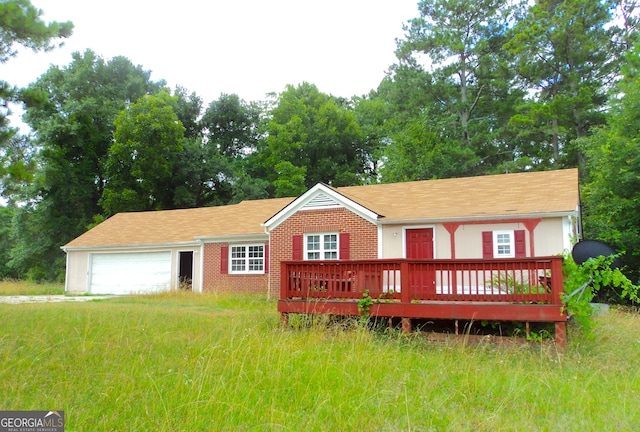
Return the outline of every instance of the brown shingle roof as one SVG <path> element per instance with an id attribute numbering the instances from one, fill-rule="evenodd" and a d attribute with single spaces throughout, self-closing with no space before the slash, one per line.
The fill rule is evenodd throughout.
<path id="1" fill-rule="evenodd" d="M 570 212 L 575 211 L 578 205 L 578 169 L 573 169 L 551 171 L 519 173 L 462 178 L 336 188 L 338 192 L 389 220 L 451 219 L 497 216 L 525 215 Z"/>
<path id="2" fill-rule="evenodd" d="M 341 194 L 383 217 L 383 221 L 392 221 L 453 219 L 560 213 L 575 211 L 578 205 L 578 169 L 509 174 L 476 177 L 335 188 Z M 235 236 L 264 234 L 262 224 L 292 202 L 294 197 L 264 200 L 246 201 L 234 205 L 193 209 L 117 214 L 69 243 L 64 247 L 99 247 L 133 245 L 152 245 L 174 243 L 192 242 L 198 237 Z"/>
<path id="3" fill-rule="evenodd" d="M 261 223 L 291 202 L 294 198 L 279 198 L 266 200 L 244 201 L 238 204 L 225 206 L 177 210 L 119 213 L 70 242 L 65 247 L 117 246 L 124 245 L 154 245 L 158 244 L 192 242 L 198 237 L 265 234 Z"/>

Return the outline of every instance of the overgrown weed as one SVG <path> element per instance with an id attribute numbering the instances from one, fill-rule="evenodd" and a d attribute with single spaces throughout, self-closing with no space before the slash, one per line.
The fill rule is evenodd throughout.
<path id="1" fill-rule="evenodd" d="M 64 285 L 59 283 L 39 283 L 28 281 L 9 279 L 0 280 L 0 295 L 60 295 L 64 294 Z"/>
<path id="2" fill-rule="evenodd" d="M 232 296 L 217 294 L 169 293 L 155 296 L 134 296 L 87 303 L 0 305 L 0 409 L 41 409 L 53 406 L 64 409 L 69 430 L 381 430 L 513 430 L 604 429 L 633 430 L 638 420 L 636 407 L 640 400 L 640 380 L 635 371 L 640 352 L 640 320 L 636 314 L 614 309 L 597 319 L 594 339 L 577 340 L 571 330 L 567 353 L 561 357 L 547 344 L 498 344 L 461 338 L 433 341 L 421 333 L 406 335 L 382 322 L 372 329 L 355 319 L 291 316 L 289 328 L 281 326 L 275 303 L 251 296 Z"/>

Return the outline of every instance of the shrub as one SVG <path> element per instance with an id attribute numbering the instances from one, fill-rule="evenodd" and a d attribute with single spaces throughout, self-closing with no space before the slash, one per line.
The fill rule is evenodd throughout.
<path id="1" fill-rule="evenodd" d="M 563 302 L 569 315 L 585 330 L 589 332 L 593 326 L 591 318 L 593 311 L 591 303 L 598 293 L 603 289 L 609 289 L 618 294 L 621 299 L 626 299 L 634 303 L 638 302 L 638 291 L 640 287 L 634 284 L 624 275 L 620 269 L 611 267 L 612 262 L 616 259 L 617 255 L 607 257 L 601 256 L 589 259 L 580 265 L 576 265 L 570 255 L 565 257 L 563 267 L 564 279 L 564 289 Z"/>

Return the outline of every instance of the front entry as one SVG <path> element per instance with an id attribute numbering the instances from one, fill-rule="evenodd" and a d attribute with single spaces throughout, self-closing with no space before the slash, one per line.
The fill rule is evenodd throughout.
<path id="1" fill-rule="evenodd" d="M 433 228 L 427 228 L 425 229 L 412 229 L 406 230 L 406 257 L 410 259 L 433 259 L 434 255 L 433 250 Z"/>
<path id="2" fill-rule="evenodd" d="M 180 289 L 189 290 L 193 290 L 193 251 L 181 251 L 179 253 L 178 280 Z"/>
<path id="3" fill-rule="evenodd" d="M 434 239 L 433 228 L 424 228 L 422 229 L 410 229 L 406 230 L 406 258 L 411 259 L 434 259 Z M 435 271 L 429 270 L 427 265 L 424 265 L 410 275 L 410 285 L 413 292 L 419 291 L 425 293 L 435 294 Z"/>

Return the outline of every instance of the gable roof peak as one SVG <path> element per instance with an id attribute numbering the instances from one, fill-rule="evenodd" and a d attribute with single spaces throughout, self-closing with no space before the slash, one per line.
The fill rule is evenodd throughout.
<path id="1" fill-rule="evenodd" d="M 273 229 L 283 222 L 289 217 L 298 211 L 305 210 L 311 210 L 343 207 L 359 215 L 365 219 L 373 223 L 382 216 L 341 193 L 338 188 L 319 182 L 297 198 L 279 212 L 266 221 L 263 225 L 269 229 Z"/>

